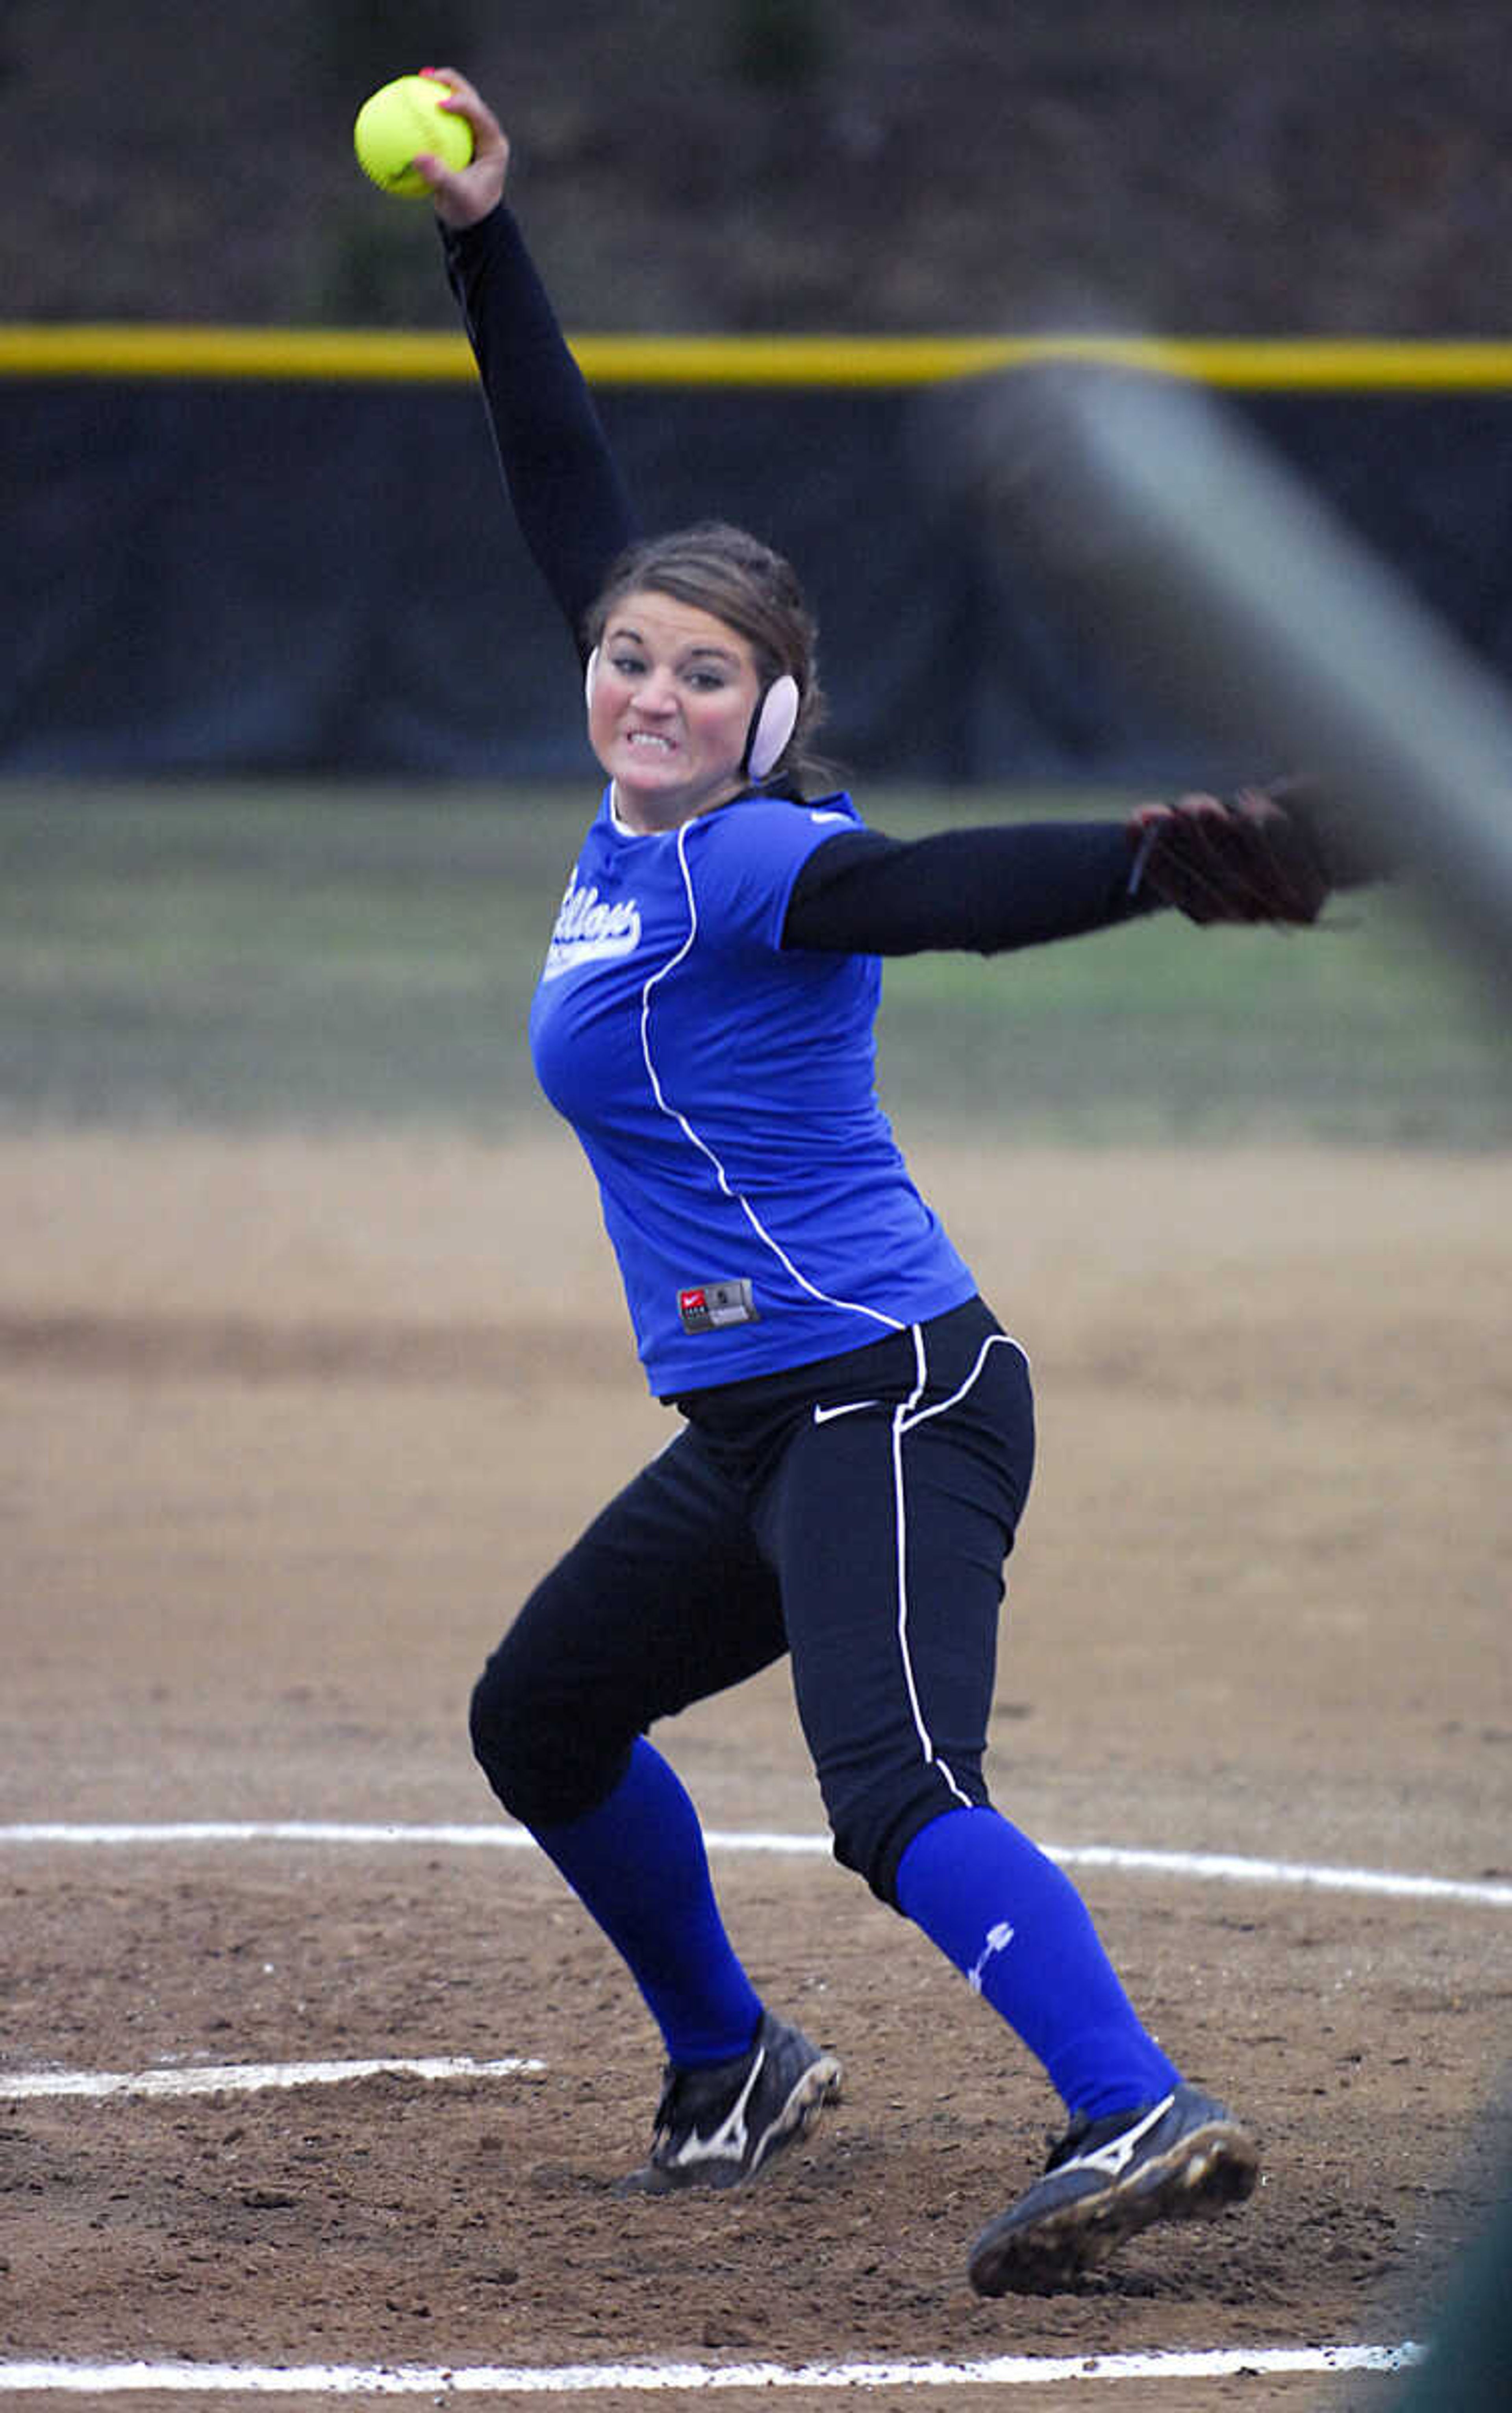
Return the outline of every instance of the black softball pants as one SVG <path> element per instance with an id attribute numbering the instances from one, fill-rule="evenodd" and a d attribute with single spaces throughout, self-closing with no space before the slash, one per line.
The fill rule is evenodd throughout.
<path id="1" fill-rule="evenodd" d="M 593 1810 L 621 1781 L 633 1739 L 655 1724 L 790 1655 L 797 1705 L 839 1858 L 891 1903 L 897 1862 L 913 1835 L 945 1810 L 987 1799 L 982 1766 L 994 1682 L 1003 1570 L 1033 1469 L 1033 1411 L 1027 1359 L 978 1298 L 956 1310 L 837 1358 L 681 1399 L 685 1429 L 600 1515 L 531 1595 L 482 1673 L 471 1702 L 473 1747 L 502 1805 L 532 1829 L 560 1825 Z"/>

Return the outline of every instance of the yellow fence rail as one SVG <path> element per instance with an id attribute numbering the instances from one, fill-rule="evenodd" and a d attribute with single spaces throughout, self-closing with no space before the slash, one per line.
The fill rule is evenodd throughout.
<path id="1" fill-rule="evenodd" d="M 1219 387 L 1248 390 L 1490 390 L 1512 388 L 1512 342 L 1499 340 L 1245 337 L 1185 338 L 1045 333 L 1026 336 L 581 335 L 571 345 L 586 376 L 596 385 L 851 388 L 920 386 L 1060 362 L 1098 363 Z M 381 383 L 466 383 L 473 375 L 470 354 L 461 333 L 101 322 L 0 324 L 0 377 L 14 378 L 157 378 Z"/>

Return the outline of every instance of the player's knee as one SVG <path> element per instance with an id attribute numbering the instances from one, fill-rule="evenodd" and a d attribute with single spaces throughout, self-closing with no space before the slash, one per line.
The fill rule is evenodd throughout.
<path id="1" fill-rule="evenodd" d="M 623 1759 L 623 1739 L 617 1736 L 597 1739 L 587 1732 L 584 1714 L 571 1715 L 557 1687 L 539 1678 L 510 1648 L 508 1637 L 486 1665 L 473 1690 L 469 1706 L 469 1734 L 474 1754 L 501 1806 L 532 1830 L 571 1820 L 595 1804 L 610 1787 Z"/>
<path id="2" fill-rule="evenodd" d="M 919 1766 L 902 1772 L 890 1784 L 827 1799 L 836 1860 L 862 1876 L 877 1898 L 889 1906 L 897 1908 L 897 1874 L 900 1860 L 914 1836 L 934 1819 L 967 1798 L 986 1801 L 986 1788 L 974 1769 L 963 1783 L 946 1788 L 936 1768 Z"/>
<path id="3" fill-rule="evenodd" d="M 474 1686 L 469 1702 L 468 1725 L 472 1751 L 498 1798 L 509 1807 L 520 1733 L 509 1686 L 498 1680 L 497 1655 L 488 1662 Z"/>
<path id="4" fill-rule="evenodd" d="M 511 1664 L 507 1650 L 502 1647 L 489 1660 L 472 1691 L 469 1708 L 469 1732 L 473 1752 L 497 1799 L 506 1810 L 528 1825 L 550 1763 L 550 1744 L 533 1688 Z"/>

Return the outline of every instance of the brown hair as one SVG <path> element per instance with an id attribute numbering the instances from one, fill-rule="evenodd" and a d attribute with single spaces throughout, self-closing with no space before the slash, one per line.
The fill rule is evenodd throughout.
<path id="1" fill-rule="evenodd" d="M 788 746 L 762 786 L 778 784 L 801 795 L 811 780 L 827 785 L 828 773 L 808 755 L 808 742 L 823 717 L 824 703 L 816 662 L 816 626 L 794 570 L 785 557 L 748 532 L 720 521 L 707 521 L 634 544 L 617 558 L 586 620 L 583 633 L 588 649 L 598 646 L 612 608 L 628 594 L 642 590 L 659 592 L 709 613 L 749 643 L 763 692 L 784 672 L 795 678 L 800 693 L 798 718 Z"/>

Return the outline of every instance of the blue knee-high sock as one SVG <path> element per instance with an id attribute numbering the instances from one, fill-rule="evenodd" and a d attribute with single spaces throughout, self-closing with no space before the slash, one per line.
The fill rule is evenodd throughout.
<path id="1" fill-rule="evenodd" d="M 686 2068 L 731 2059 L 748 2050 L 761 2020 L 763 2007 L 729 1942 L 714 1897 L 701 1829 L 692 1803 L 668 1763 L 642 1738 L 633 1745 L 628 1771 L 609 1797 L 594 1810 L 574 1821 L 534 1830 L 536 1839 L 628 1965 L 663 2037 L 669 2061 Z"/>
<path id="2" fill-rule="evenodd" d="M 945 1812 L 912 1838 L 900 1859 L 895 1889 L 898 1906 L 940 1947 L 1038 2057 L 1069 2110 L 1095 2118 L 1158 2098 L 1178 2082 L 1179 2073 L 1141 2025 L 1096 1934 L 1090 1917 L 1070 1880 L 1036 1846 L 991 1808 L 972 1807 Z"/>

